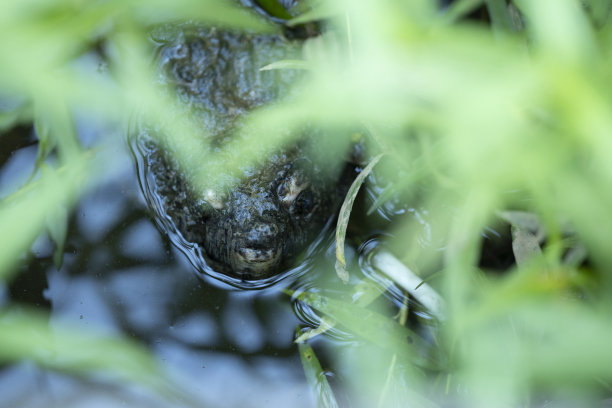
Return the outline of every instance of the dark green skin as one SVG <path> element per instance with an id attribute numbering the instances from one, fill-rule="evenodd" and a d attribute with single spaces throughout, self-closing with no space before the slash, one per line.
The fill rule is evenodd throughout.
<path id="1" fill-rule="evenodd" d="M 312 152 L 312 139 L 305 137 L 291 147 L 271 155 L 259 167 L 243 167 L 241 181 L 230 190 L 222 192 L 213 188 L 195 192 L 173 159 L 151 139 L 151 128 L 140 126 L 138 130 L 139 152 L 144 156 L 145 194 L 153 194 L 159 197 L 158 216 L 172 222 L 162 223 L 189 243 L 198 245 L 209 266 L 214 270 L 242 280 L 254 280 L 270 277 L 288 268 L 292 259 L 306 247 L 322 230 L 339 206 L 345 186 L 339 186 L 335 173 Z M 190 109 L 214 138 L 214 144 L 222 146 L 247 112 L 286 94 L 290 84 L 298 78 L 298 73 L 286 70 L 259 71 L 260 67 L 284 58 L 295 58 L 296 46 L 277 36 L 239 34 L 207 28 L 184 27 L 180 30 L 160 33 L 158 40 L 162 43 L 159 50 L 162 83 L 177 85 L 179 101 Z"/>

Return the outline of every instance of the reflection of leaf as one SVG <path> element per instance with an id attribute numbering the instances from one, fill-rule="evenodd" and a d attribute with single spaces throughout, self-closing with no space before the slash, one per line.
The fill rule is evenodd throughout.
<path id="1" fill-rule="evenodd" d="M 311 346 L 306 343 L 298 343 L 298 348 L 305 375 L 308 383 L 314 395 L 318 402 L 317 407 L 336 407 L 338 406 L 332 390 L 319 362 Z"/>
<path id="2" fill-rule="evenodd" d="M 389 350 L 401 357 L 419 366 L 433 369 L 437 369 L 441 367 L 440 359 L 436 354 L 432 354 L 428 344 L 411 330 L 399 324 L 394 320 L 374 311 L 349 303 L 327 297 L 314 293 L 305 292 L 297 295 L 297 299 L 306 303 L 312 307 L 329 316 L 355 334 L 379 346 Z"/>
<path id="3" fill-rule="evenodd" d="M 367 280 L 364 280 L 353 287 L 352 292 L 351 299 L 353 299 L 355 304 L 362 307 L 366 307 L 381 295 L 387 288 L 381 289 Z M 325 332 L 334 327 L 337 323 L 332 319 L 323 315 L 317 328 L 306 330 L 294 341 L 297 343 L 303 342 L 309 339 Z M 390 286 L 393 283 L 389 282 Z"/>
<path id="4" fill-rule="evenodd" d="M 353 204 L 358 193 L 361 185 L 365 179 L 370 173 L 373 168 L 384 154 L 380 154 L 375 157 L 369 163 L 356 178 L 353 182 L 345 198 L 339 214 L 336 230 L 336 262 L 335 269 L 340 279 L 345 283 L 347 283 L 349 278 L 346 268 L 346 262 L 344 254 L 344 246 L 346 231 L 348 225 Z"/>

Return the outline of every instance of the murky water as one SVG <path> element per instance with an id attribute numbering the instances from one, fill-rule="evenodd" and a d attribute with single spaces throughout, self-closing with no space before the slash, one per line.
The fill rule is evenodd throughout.
<path id="1" fill-rule="evenodd" d="M 20 272 L 4 293 L 4 300 L 48 308 L 51 322 L 62 321 L 84 329 L 127 335 L 147 345 L 167 370 L 204 402 L 217 406 L 311 406 L 311 399 L 293 341 L 293 332 L 300 322 L 293 312 L 289 299 L 276 288 L 254 292 L 234 290 L 217 281 L 196 276 L 192 266 L 158 230 L 149 216 L 139 188 L 133 164 L 125 146 L 117 149 L 114 174 L 80 200 L 72 215 L 63 266 L 58 271 L 52 261 L 52 245 L 46 237 L 39 238 L 32 249 L 31 260 L 20 268 Z M 0 392 L 3 396 L 0 406 L 23 407 L 54 404 L 60 406 L 95 406 L 124 401 L 128 406 L 147 405 L 151 402 L 130 391 L 39 369 L 28 363 L 5 367 L 0 373 Z M 8 138 L 2 138 L 3 151 L 13 151 L 0 172 L 3 190 L 10 187 L 6 180 L 18 180 L 29 172 L 36 146 L 20 147 L 24 139 L 10 145 Z"/>

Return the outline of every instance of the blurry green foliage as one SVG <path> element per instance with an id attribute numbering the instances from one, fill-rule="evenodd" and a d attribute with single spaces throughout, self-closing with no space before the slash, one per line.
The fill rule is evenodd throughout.
<path id="1" fill-rule="evenodd" d="M 428 208 L 437 244 L 424 248 L 416 241 L 411 221 L 394 224 L 394 248 L 407 262 L 416 263 L 424 275 L 439 273 L 435 283 L 448 303 L 448 318 L 440 328 L 442 343 L 430 345 L 439 380 L 422 389 L 407 387 L 406 397 L 415 401 L 456 399 L 470 406 L 528 405 L 543 394 L 554 400 L 569 395 L 595 402 L 612 378 L 610 303 L 612 286 L 612 161 L 611 0 L 542 0 L 536 1 L 464 0 L 440 11 L 433 1 L 351 0 L 299 2 L 303 13 L 288 23 L 294 24 L 326 16 L 326 32 L 304 44 L 304 62 L 293 61 L 290 66 L 308 67 L 308 80 L 294 99 L 256 111 L 247 121 L 252 139 L 230 146 L 233 154 L 227 164 L 207 153 L 192 122 L 176 123 L 164 96 L 152 86 L 150 28 L 156 24 L 186 19 L 253 30 L 279 30 L 230 3 L 217 0 L 145 1 L 3 0 L 0 10 L 0 130 L 18 123 L 34 122 L 40 144 L 36 174 L 24 187 L 0 201 L 0 278 L 10 278 L 20 257 L 47 225 L 59 247 L 64 234 L 65 212 L 99 176 L 98 151 L 81 147 L 74 126 L 74 117 L 120 123 L 135 110 L 173 135 L 175 151 L 184 165 L 195 169 L 206 178 L 212 169 L 227 169 L 288 142 L 290 133 L 276 131 L 309 123 L 335 129 L 362 128 L 371 154 L 385 153 L 375 170 L 389 185 L 380 201 L 398 195 Z M 531 236 L 525 263 L 496 278 L 478 267 L 483 231 L 504 210 L 519 210 L 537 216 L 546 236 L 536 261 L 527 256 L 538 251 Z M 361 306 L 347 306 L 323 295 L 303 294 L 301 298 L 368 340 L 410 358 L 416 354 L 398 340 L 405 330 Z M 414 369 L 403 363 L 392 371 L 399 384 L 427 384 L 423 379 L 413 379 Z M 378 360 L 377 369 L 352 371 L 355 377 L 387 378 L 389 360 Z M 565 262 L 565 255 L 578 244 L 588 262 Z M 2 331 L 5 340 L 20 333 L 24 325 L 7 322 Z M 35 346 L 3 358 L 33 358 Z M 370 348 L 355 347 L 363 352 L 361 361 L 338 362 L 355 366 L 366 361 Z M 466 17 L 481 6 L 488 20 Z M 103 60 L 91 56 L 92 48 L 100 50 Z M 349 143 L 340 131 L 338 143 Z M 436 364 L 442 355 L 448 364 Z"/>

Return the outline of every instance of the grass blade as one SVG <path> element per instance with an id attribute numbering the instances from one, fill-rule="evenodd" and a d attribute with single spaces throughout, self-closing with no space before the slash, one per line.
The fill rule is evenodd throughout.
<path id="1" fill-rule="evenodd" d="M 335 267 L 338 277 L 345 283 L 347 283 L 349 278 L 348 272 L 346 269 L 346 262 L 344 254 L 344 245 L 347 228 L 353 204 L 361 186 L 361 185 L 381 158 L 384 154 L 380 154 L 375 157 L 369 163 L 356 178 L 353 182 L 348 192 L 340 211 L 336 229 L 336 262 Z"/>
<path id="2" fill-rule="evenodd" d="M 307 381 L 317 401 L 317 406 L 328 408 L 338 407 L 338 405 L 330 385 L 316 356 L 311 346 L 306 343 L 298 343 L 298 348 L 302 364 Z"/>
<path id="3" fill-rule="evenodd" d="M 308 62 L 303 60 L 287 60 L 282 60 L 276 61 L 261 68 L 260 67 L 260 71 L 272 70 L 281 69 L 302 69 L 306 70 L 311 68 Z"/>

